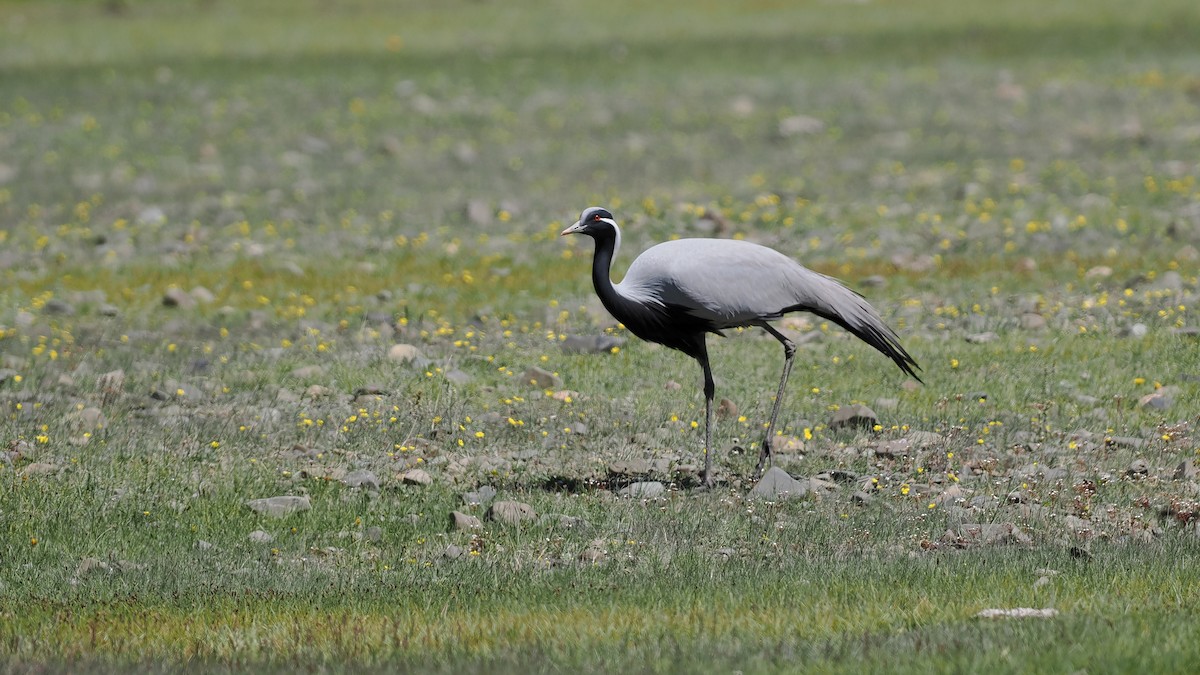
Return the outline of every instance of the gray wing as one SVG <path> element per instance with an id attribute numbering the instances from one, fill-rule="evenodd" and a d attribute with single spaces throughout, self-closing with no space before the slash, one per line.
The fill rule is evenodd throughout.
<path id="1" fill-rule="evenodd" d="M 892 359 L 904 371 L 915 377 L 916 364 L 899 343 L 898 337 L 864 298 L 832 278 L 813 271 L 773 249 L 744 241 L 713 239 L 683 239 L 655 245 L 634 261 L 619 287 L 623 293 L 655 299 L 710 323 L 717 329 L 761 324 L 793 311 L 808 311 L 838 324 Z"/>

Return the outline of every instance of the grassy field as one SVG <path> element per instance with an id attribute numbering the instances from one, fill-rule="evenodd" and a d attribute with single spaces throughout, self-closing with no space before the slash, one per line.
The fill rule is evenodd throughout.
<path id="1" fill-rule="evenodd" d="M 3 672 L 171 671 L 718 672 L 1189 672 L 1200 658 L 1198 451 L 1200 228 L 1200 6 L 1185 0 L 1028 2 L 554 2 L 267 2 L 128 0 L 121 2 L 0 2 L 0 667 Z M 751 472 L 781 366 L 778 343 L 756 330 L 709 340 L 719 394 L 737 408 L 716 425 L 718 489 L 695 490 L 705 415 L 698 368 L 688 357 L 634 339 L 606 315 L 589 287 L 590 243 L 557 234 L 588 204 L 608 205 L 625 229 L 618 269 L 649 244 L 675 236 L 736 236 L 772 246 L 865 292 L 923 367 L 922 386 L 815 316 L 781 322 L 803 344 L 780 421 L 781 467 L 813 487 L 803 500 L 750 500 Z M 832 412 L 857 402 L 875 409 L 874 429 L 829 429 Z M 484 486 L 534 512 L 518 525 L 489 518 Z M 247 503 L 283 495 L 302 498 L 303 510 L 274 516 Z M 983 609 L 1055 609 L 1050 618 L 978 618 Z M 635 482 L 661 482 L 661 495 L 621 495 Z M 616 340 L 582 354 L 569 348 L 578 337 Z M 452 511 L 480 518 L 479 528 L 453 528 Z"/>

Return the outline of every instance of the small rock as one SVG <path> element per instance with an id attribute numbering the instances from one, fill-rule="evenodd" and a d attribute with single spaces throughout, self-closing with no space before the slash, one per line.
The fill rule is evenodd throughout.
<path id="1" fill-rule="evenodd" d="M 375 542 L 381 541 L 383 534 L 383 530 L 378 526 L 369 526 L 364 532 L 364 536 L 368 541 Z"/>
<path id="2" fill-rule="evenodd" d="M 1138 408 L 1147 408 L 1157 410 L 1165 410 L 1170 407 L 1173 401 L 1169 395 L 1161 391 L 1156 391 L 1141 397 L 1138 402 Z"/>
<path id="3" fill-rule="evenodd" d="M 305 389 L 304 397 L 310 399 L 316 399 L 323 398 L 330 395 L 333 392 L 329 388 L 318 384 L 313 384 Z"/>
<path id="4" fill-rule="evenodd" d="M 106 562 L 93 557 L 85 557 L 76 568 L 75 577 L 82 577 L 91 573 L 100 572 L 108 574 L 115 573 L 113 567 Z"/>
<path id="5" fill-rule="evenodd" d="M 1082 538 L 1086 538 L 1092 535 L 1093 529 L 1090 521 L 1069 514 L 1065 519 L 1064 523 L 1068 532 Z"/>
<path id="6" fill-rule="evenodd" d="M 296 496 L 286 495 L 267 498 L 249 500 L 245 503 L 249 508 L 258 513 L 270 517 L 281 518 L 296 512 L 305 511 L 311 509 L 311 503 L 308 496 Z"/>
<path id="7" fill-rule="evenodd" d="M 212 291 L 203 286 L 196 286 L 189 292 L 192 299 L 201 304 L 209 304 L 215 301 L 215 296 Z"/>
<path id="8" fill-rule="evenodd" d="M 73 315 L 76 311 L 74 306 L 66 301 L 58 298 L 53 298 L 45 302 L 43 308 L 43 312 L 47 314 L 60 315 Z"/>
<path id="9" fill-rule="evenodd" d="M 976 616 L 980 618 L 1052 618 L 1058 615 L 1058 610 L 1053 608 L 1038 609 L 1032 608 L 994 609 L 982 609 Z"/>
<path id="10" fill-rule="evenodd" d="M 738 415 L 738 407 L 734 402 L 727 398 L 722 398 L 715 412 L 716 417 L 719 419 L 727 419 L 736 418 Z"/>
<path id="11" fill-rule="evenodd" d="M 485 505 L 491 502 L 495 498 L 497 491 L 491 485 L 482 485 L 477 490 L 465 493 L 462 496 L 463 502 L 468 505 Z"/>
<path id="12" fill-rule="evenodd" d="M 256 530 L 249 533 L 248 538 L 252 543 L 265 544 L 269 544 L 274 541 L 274 537 L 266 531 L 260 530 Z"/>
<path id="13" fill-rule="evenodd" d="M 1128 335 L 1133 338 L 1138 339 L 1144 338 L 1148 333 L 1148 327 L 1142 323 L 1133 323 L 1128 330 Z"/>
<path id="14" fill-rule="evenodd" d="M 999 339 L 999 334 L 989 331 L 987 332 L 978 333 L 967 335 L 965 339 L 967 342 L 975 344 L 981 344 L 993 342 Z"/>
<path id="15" fill-rule="evenodd" d="M 378 491 L 380 486 L 378 478 L 375 473 L 368 470 L 359 470 L 348 473 L 342 481 L 349 487 Z"/>
<path id="16" fill-rule="evenodd" d="M 468 552 L 463 548 L 454 544 L 449 544 L 443 553 L 443 557 L 449 560 L 455 560 L 461 557 Z"/>
<path id="17" fill-rule="evenodd" d="M 1200 473 L 1191 459 L 1184 459 L 1175 469 L 1172 475 L 1172 480 L 1194 480 Z"/>
<path id="18" fill-rule="evenodd" d="M 387 355 L 389 360 L 403 364 L 412 362 L 419 359 L 421 356 L 420 350 L 415 346 L 410 344 L 394 344 L 389 349 Z"/>
<path id="19" fill-rule="evenodd" d="M 609 474 L 616 476 L 643 476 L 649 474 L 651 470 L 650 464 L 647 460 L 639 458 L 635 458 L 627 460 L 619 460 L 610 463 L 608 467 Z"/>
<path id="20" fill-rule="evenodd" d="M 126 378 L 125 372 L 122 368 L 99 375 L 97 379 L 97 388 L 104 394 L 108 396 L 116 395 L 123 392 Z"/>
<path id="21" fill-rule="evenodd" d="M 459 369 L 452 369 L 445 372 L 444 377 L 453 384 L 460 385 L 468 384 L 472 378 L 468 373 Z"/>
<path id="22" fill-rule="evenodd" d="M 1149 473 L 1149 466 L 1146 460 L 1138 458 L 1133 460 L 1125 473 L 1126 476 L 1130 478 L 1141 478 L 1147 476 Z"/>
<path id="23" fill-rule="evenodd" d="M 830 430 L 834 430 L 853 427 L 872 429 L 879 421 L 875 412 L 865 405 L 861 404 L 854 404 L 843 406 L 831 416 L 827 426 Z"/>
<path id="24" fill-rule="evenodd" d="M 1091 280 L 1111 277 L 1113 273 L 1113 268 L 1106 266 L 1096 266 L 1087 270 L 1085 274 L 1085 279 Z"/>
<path id="25" fill-rule="evenodd" d="M 451 528 L 457 530 L 476 530 L 483 529 L 483 524 L 477 517 L 457 511 L 452 511 L 450 515 L 450 520 Z"/>
<path id="26" fill-rule="evenodd" d="M 798 481 L 790 476 L 787 472 L 778 467 L 772 467 L 750 491 L 748 497 L 764 499 L 771 501 L 778 501 L 805 497 L 809 490 L 809 485 L 805 482 Z"/>
<path id="27" fill-rule="evenodd" d="M 215 550 L 216 547 L 211 543 L 205 540 L 197 540 L 195 544 L 195 549 L 202 551 L 206 551 Z"/>
<path id="28" fill-rule="evenodd" d="M 26 466 L 19 474 L 23 476 L 32 476 L 47 475 L 57 473 L 59 468 L 56 464 L 43 462 L 35 462 Z"/>
<path id="29" fill-rule="evenodd" d="M 908 438 L 901 438 L 892 440 L 879 442 L 874 446 L 874 455 L 879 458 L 892 460 L 902 458 L 908 456 L 911 452 L 912 441 Z"/>
<path id="30" fill-rule="evenodd" d="M 593 541 L 579 554 L 578 559 L 580 562 L 588 564 L 598 564 L 604 561 L 607 556 L 607 552 L 604 546 L 605 543 L 603 539 L 598 539 Z"/>
<path id="31" fill-rule="evenodd" d="M 666 492 L 666 488 L 663 483 L 656 481 L 649 481 L 647 482 L 635 482 L 617 491 L 617 495 L 643 499 L 651 499 L 663 496 Z"/>
<path id="32" fill-rule="evenodd" d="M 188 309 L 194 306 L 196 302 L 194 298 L 181 288 L 174 286 L 170 286 L 164 293 L 162 300 L 163 307 L 174 307 L 184 309 Z"/>
<path id="33" fill-rule="evenodd" d="M 536 520 L 537 514 L 529 504 L 513 501 L 501 501 L 493 503 L 487 512 L 487 518 L 492 521 L 511 525 L 515 525 L 532 520 Z"/>
<path id="34" fill-rule="evenodd" d="M 1030 312 L 1022 315 L 1020 319 L 1020 324 L 1023 329 L 1033 331 L 1043 330 L 1046 326 L 1046 319 L 1040 314 Z"/>
<path id="35" fill-rule="evenodd" d="M 673 380 L 668 380 L 663 385 L 664 389 L 672 391 L 679 390 L 683 387 L 681 384 Z"/>
<path id="36" fill-rule="evenodd" d="M 851 500 L 853 503 L 865 505 L 874 501 L 874 497 L 870 494 L 862 491 L 857 491 L 851 496 Z"/>
<path id="37" fill-rule="evenodd" d="M 571 335 L 560 343 L 560 347 L 564 352 L 576 354 L 593 353 L 611 353 L 614 347 L 619 347 L 624 344 L 624 339 L 610 335 L 581 336 Z"/>
<path id="38" fill-rule="evenodd" d="M 966 523 L 948 531 L 942 539 L 960 547 L 965 547 L 973 545 L 1017 545 L 1026 546 L 1032 544 L 1032 537 L 1012 523 Z"/>
<path id="39" fill-rule="evenodd" d="M 430 474 L 426 471 L 422 469 L 412 469 L 403 473 L 398 477 L 403 484 L 410 485 L 427 486 L 432 484 L 433 480 Z"/>
<path id="40" fill-rule="evenodd" d="M 539 367 L 534 366 L 527 369 L 522 376 L 522 382 L 528 385 L 543 389 L 547 389 L 558 388 L 562 386 L 562 380 L 556 375 Z"/>
<path id="41" fill-rule="evenodd" d="M 87 407 L 74 413 L 71 417 L 78 431 L 95 431 L 103 428 L 107 426 L 107 420 L 101 409 L 94 407 Z"/>

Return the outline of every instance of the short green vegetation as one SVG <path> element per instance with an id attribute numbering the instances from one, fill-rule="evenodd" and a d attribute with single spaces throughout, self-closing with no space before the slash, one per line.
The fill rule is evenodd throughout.
<path id="1" fill-rule="evenodd" d="M 1186 0 L 1031 2 L 544 2 L 212 1 L 9 2 L 0 3 L 0 664 L 4 672 L 172 671 L 711 672 L 1191 672 L 1200 658 L 1197 420 L 1200 415 L 1200 163 L 1200 5 Z M 587 205 L 607 205 L 625 228 L 618 270 L 649 244 L 675 236 L 743 237 L 774 247 L 866 293 L 924 368 L 919 386 L 873 351 L 813 316 L 779 322 L 802 346 L 781 418 L 778 465 L 807 486 L 802 498 L 751 499 L 752 469 L 783 358 L 776 342 L 755 329 L 709 340 L 723 408 L 716 430 L 720 487 L 696 490 L 704 421 L 699 369 L 686 356 L 637 341 L 606 315 L 590 291 L 590 241 L 557 233 Z M 834 412 L 863 402 L 877 417 L 852 429 L 830 426 Z M 1053 610 L 1035 618 L 979 618 L 981 610 Z M 287 496 L 296 511 L 276 514 L 256 500 Z M 488 514 L 489 502 L 520 502 L 529 510 Z M 453 527 L 452 511 L 482 522 Z"/>

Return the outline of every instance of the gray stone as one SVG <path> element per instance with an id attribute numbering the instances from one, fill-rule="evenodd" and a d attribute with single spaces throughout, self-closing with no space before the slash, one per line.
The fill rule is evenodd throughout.
<path id="1" fill-rule="evenodd" d="M 348 487 L 355 488 L 360 488 L 370 490 L 379 490 L 380 485 L 377 475 L 368 470 L 357 470 L 346 475 L 343 481 Z"/>
<path id="2" fill-rule="evenodd" d="M 261 544 L 269 544 L 274 542 L 274 537 L 266 531 L 260 530 L 256 530 L 249 533 L 248 538 L 250 542 Z"/>
<path id="3" fill-rule="evenodd" d="M 501 501 L 493 503 L 487 512 L 487 518 L 492 521 L 505 524 L 514 525 L 537 519 L 537 514 L 529 504 L 513 501 Z"/>
<path id="4" fill-rule="evenodd" d="M 37 476 L 54 474 L 59 471 L 59 466 L 55 464 L 46 462 L 34 462 L 24 467 L 19 474 L 22 476 Z"/>
<path id="5" fill-rule="evenodd" d="M 383 534 L 382 528 L 375 526 L 369 526 L 364 532 L 364 536 L 368 541 L 375 542 L 381 541 Z"/>
<path id="6" fill-rule="evenodd" d="M 468 373 L 459 369 L 452 369 L 445 372 L 444 376 L 451 384 L 462 385 L 468 384 L 472 379 Z"/>
<path id="7" fill-rule="evenodd" d="M 468 552 L 463 548 L 454 544 L 449 544 L 443 553 L 443 557 L 449 560 L 455 560 L 465 555 Z"/>
<path id="8" fill-rule="evenodd" d="M 1011 523 L 965 523 L 952 530 L 948 530 L 942 539 L 959 547 L 966 547 L 980 545 L 1015 545 L 1026 546 L 1032 544 L 1032 538 L 1017 526 Z"/>
<path id="9" fill-rule="evenodd" d="M 543 389 L 557 388 L 562 386 L 561 378 L 546 370 L 539 367 L 534 366 L 529 368 L 521 375 L 521 383 Z"/>
<path id="10" fill-rule="evenodd" d="M 1161 410 L 1165 410 L 1169 408 L 1173 402 L 1173 398 L 1166 393 L 1161 391 L 1156 391 L 1141 397 L 1138 402 L 1138 407 L 1146 409 Z"/>
<path id="11" fill-rule="evenodd" d="M 477 517 L 457 511 L 452 511 L 450 515 L 450 520 L 451 528 L 457 530 L 476 530 L 483 529 L 483 524 Z"/>
<path id="12" fill-rule="evenodd" d="M 967 342 L 975 344 L 981 344 L 993 342 L 999 339 L 999 334 L 989 331 L 987 332 L 978 333 L 967 335 L 965 339 Z"/>
<path id="13" fill-rule="evenodd" d="M 1141 478 L 1147 476 L 1149 473 L 1149 466 L 1146 460 L 1139 458 L 1133 460 L 1125 473 L 1128 478 Z"/>
<path id="14" fill-rule="evenodd" d="M 1046 319 L 1041 315 L 1033 312 L 1023 314 L 1020 318 L 1020 324 L 1023 329 L 1033 331 L 1038 331 L 1044 329 L 1047 324 Z"/>
<path id="15" fill-rule="evenodd" d="M 402 483 L 409 485 L 427 486 L 433 484 L 433 479 L 429 473 L 422 469 L 411 469 L 401 474 L 399 477 Z"/>
<path id="16" fill-rule="evenodd" d="M 75 307 L 70 303 L 64 300 L 57 298 L 53 298 L 45 302 L 43 308 L 43 312 L 47 314 L 62 315 L 71 315 L 75 314 Z"/>
<path id="17" fill-rule="evenodd" d="M 560 347 L 564 352 L 576 354 L 583 353 L 610 353 L 614 347 L 619 347 L 625 343 L 624 339 L 610 335 L 581 336 L 571 335 L 561 342 Z"/>
<path id="18" fill-rule="evenodd" d="M 617 491 L 617 495 L 643 499 L 651 499 L 663 496 L 666 492 L 666 488 L 663 483 L 656 481 L 649 481 L 647 482 L 635 482 Z"/>
<path id="19" fill-rule="evenodd" d="M 1172 475 L 1172 480 L 1194 480 L 1200 473 L 1191 459 L 1184 459 L 1175 469 Z"/>
<path id="20" fill-rule="evenodd" d="M 874 501 L 874 497 L 869 493 L 862 491 L 857 491 L 851 496 L 851 500 L 853 503 L 865 505 Z"/>
<path id="21" fill-rule="evenodd" d="M 249 500 L 245 504 L 252 510 L 262 515 L 278 518 L 284 517 L 294 513 L 311 509 L 311 503 L 308 496 L 298 496 L 287 495 Z"/>
<path id="22" fill-rule="evenodd" d="M 387 355 L 390 360 L 404 364 L 420 359 L 421 355 L 419 348 L 410 344 L 394 344 L 389 349 Z"/>
<path id="23" fill-rule="evenodd" d="M 835 430 L 853 427 L 872 429 L 878 422 L 878 418 L 875 412 L 865 405 L 861 404 L 854 404 L 840 407 L 831 417 L 827 425 L 830 430 Z"/>
<path id="24" fill-rule="evenodd" d="M 482 485 L 477 490 L 465 493 L 462 496 L 463 502 L 468 505 L 485 505 L 491 502 L 495 498 L 497 491 L 491 485 Z"/>
<path id="25" fill-rule="evenodd" d="M 608 469 L 609 473 L 616 476 L 642 476 L 650 473 L 651 468 L 650 464 L 647 460 L 639 458 L 615 461 L 609 464 Z"/>
<path id="26" fill-rule="evenodd" d="M 196 300 L 188 293 L 181 288 L 173 286 L 165 290 L 162 300 L 163 306 L 184 309 L 188 309 L 192 307 L 196 304 Z"/>
<path id="27" fill-rule="evenodd" d="M 801 498 L 805 497 L 810 489 L 807 481 L 799 481 L 793 478 L 785 471 L 778 467 L 773 467 L 765 473 L 763 477 L 750 491 L 748 497 L 757 498 L 773 501 Z"/>

